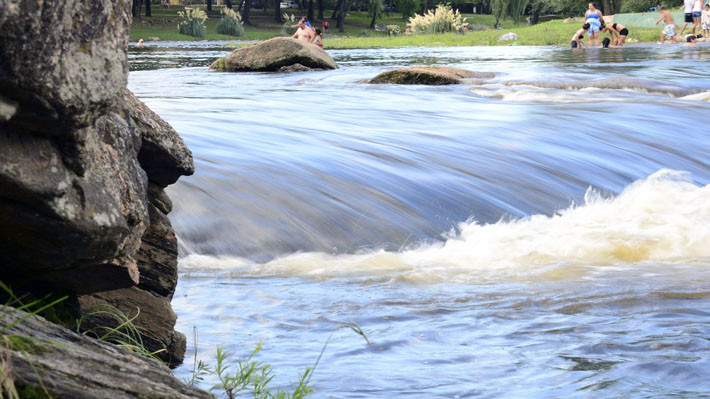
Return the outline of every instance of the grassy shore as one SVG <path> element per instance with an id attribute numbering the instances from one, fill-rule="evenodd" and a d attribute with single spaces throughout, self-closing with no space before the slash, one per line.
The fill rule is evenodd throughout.
<path id="1" fill-rule="evenodd" d="M 577 22 L 566 23 L 562 20 L 554 20 L 531 26 L 522 23 L 516 26 L 509 20 L 500 21 L 504 29 L 495 30 L 473 31 L 462 34 L 412 35 L 389 37 L 383 32 L 369 29 L 370 19 L 366 12 L 352 12 L 345 21 L 345 33 L 338 33 L 332 20 L 330 31 L 324 37 L 324 48 L 360 48 L 426 46 L 483 46 L 506 45 L 553 45 L 568 46 L 573 33 L 580 27 L 581 23 Z M 177 33 L 178 18 L 176 9 L 154 9 L 152 18 L 143 17 L 134 19 L 130 35 L 132 41 L 154 37 L 170 41 L 209 40 L 262 40 L 280 36 L 281 24 L 273 21 L 272 11 L 252 10 L 252 25 L 245 25 L 245 36 L 238 37 L 216 34 L 215 29 L 219 17 L 210 18 L 206 21 L 207 35 L 203 40 Z M 642 42 L 656 42 L 659 38 L 660 29 L 631 27 L 627 43 Z M 391 13 L 378 20 L 377 24 L 398 25 L 404 31 L 407 23 L 400 14 Z M 493 26 L 494 18 L 490 15 L 470 15 L 464 15 L 469 23 L 481 26 Z M 512 32 L 518 34 L 518 39 L 513 41 L 497 41 L 501 34 Z M 317 20 L 313 24 L 320 27 L 323 21 Z M 287 10 L 300 16 L 299 10 Z M 331 16 L 329 11 L 325 17 Z"/>
<path id="2" fill-rule="evenodd" d="M 436 47 L 441 46 L 485 46 L 508 45 L 553 45 L 568 46 L 575 31 L 581 27 L 579 23 L 565 23 L 561 20 L 554 20 L 532 26 L 522 25 L 517 26 L 511 25 L 501 30 L 493 30 L 470 32 L 459 34 L 454 33 L 431 35 L 413 35 L 393 37 L 353 38 L 347 38 L 339 40 L 324 40 L 325 48 L 364 48 L 387 47 L 424 46 Z M 638 28 L 630 28 L 630 34 L 627 39 L 627 43 L 644 42 L 656 42 L 659 38 L 660 29 Z M 517 40 L 503 41 L 497 40 L 501 35 L 512 31 L 518 35 Z"/>

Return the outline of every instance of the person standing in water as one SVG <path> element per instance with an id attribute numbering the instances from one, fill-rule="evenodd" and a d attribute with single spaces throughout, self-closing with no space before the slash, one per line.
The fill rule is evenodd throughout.
<path id="1" fill-rule="evenodd" d="M 628 29 L 624 26 L 620 24 L 616 23 L 612 23 L 612 28 L 618 33 L 616 41 L 617 42 L 612 44 L 619 46 L 623 46 L 627 37 L 629 33 Z"/>
<path id="2" fill-rule="evenodd" d="M 694 0 L 685 0 L 683 1 L 684 9 L 684 23 L 681 29 L 680 35 L 682 36 L 683 35 L 687 25 L 689 24 L 693 25 L 693 20 L 692 11 Z"/>
<path id="3" fill-rule="evenodd" d="M 702 8 L 703 0 L 695 0 L 692 7 L 692 15 L 693 19 L 692 34 L 696 36 L 696 28 L 697 30 L 697 34 L 701 34 L 701 24 Z"/>
<path id="4" fill-rule="evenodd" d="M 321 30 L 317 28 L 315 30 L 315 37 L 313 43 L 321 48 L 323 48 L 323 43 L 321 35 Z"/>
<path id="5" fill-rule="evenodd" d="M 586 23 L 573 35 L 571 42 L 571 48 L 580 48 L 584 45 L 583 44 L 582 40 L 584 36 L 584 33 L 589 29 L 589 25 L 590 24 Z"/>
<path id="6" fill-rule="evenodd" d="M 666 25 L 665 26 L 661 34 L 660 44 L 664 44 L 665 36 L 668 36 L 674 43 L 678 44 L 678 39 L 677 41 L 674 21 L 672 15 L 662 6 L 658 8 L 658 9 L 662 16 L 656 21 L 656 25 L 663 20 Z"/>
<path id="7" fill-rule="evenodd" d="M 701 21 L 703 32 L 703 36 L 705 41 L 708 41 L 710 37 L 710 3 L 706 4 L 701 14 Z"/>
<path id="8" fill-rule="evenodd" d="M 594 2 L 590 2 L 588 6 L 589 8 L 585 14 L 585 18 L 586 22 L 591 26 L 588 31 L 589 37 L 589 46 L 595 45 L 598 46 L 599 44 L 599 34 L 602 20 L 603 16 L 601 11 L 597 10 Z"/>

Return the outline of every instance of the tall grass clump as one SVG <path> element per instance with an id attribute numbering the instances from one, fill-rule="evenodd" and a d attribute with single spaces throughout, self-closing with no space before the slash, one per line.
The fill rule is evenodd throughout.
<path id="1" fill-rule="evenodd" d="M 200 9 L 186 7 L 184 11 L 178 11 L 178 16 L 182 19 L 178 24 L 178 33 L 194 37 L 204 38 L 206 34 L 206 28 L 204 23 L 207 19 L 206 13 Z"/>
<path id="2" fill-rule="evenodd" d="M 233 36 L 244 36 L 244 27 L 239 13 L 231 9 L 224 7 L 222 10 L 223 15 L 222 17 L 216 26 L 216 33 Z"/>
<path id="3" fill-rule="evenodd" d="M 296 22 L 294 13 L 290 15 L 287 13 L 283 13 L 284 22 L 281 28 L 280 35 L 283 36 L 291 36 L 299 29 L 295 26 Z"/>
<path id="4" fill-rule="evenodd" d="M 409 19 L 407 25 L 413 34 L 433 34 L 453 32 L 459 33 L 463 33 L 466 26 L 466 19 L 458 11 L 454 11 L 449 7 L 439 4 L 433 12 L 430 10 L 424 15 L 417 14 Z"/>
<path id="5" fill-rule="evenodd" d="M 15 378 L 13 372 L 12 351 L 19 352 L 28 363 L 38 379 L 40 386 L 36 391 L 40 394 L 52 397 L 44 385 L 38 367 L 31 359 L 31 352 L 42 351 L 41 347 L 45 345 L 61 345 L 53 341 L 35 338 L 30 336 L 10 334 L 8 330 L 33 316 L 41 313 L 57 305 L 68 298 L 66 296 L 50 301 L 51 294 L 39 299 L 33 299 L 26 296 L 16 296 L 11 288 L 0 281 L 0 298 L 7 299 L 0 309 L 0 398 L 17 399 L 21 397 L 15 386 Z M 13 321 L 9 320 L 11 315 L 19 311 L 25 311 L 25 315 Z"/>
<path id="6" fill-rule="evenodd" d="M 292 391 L 285 389 L 273 389 L 269 385 L 274 377 L 271 365 L 257 361 L 254 357 L 263 349 L 260 341 L 257 346 L 245 360 L 238 359 L 235 364 L 228 364 L 227 360 L 228 356 L 221 346 L 217 346 L 216 365 L 213 369 L 206 363 L 197 359 L 197 329 L 194 327 L 195 355 L 192 377 L 184 380 L 185 384 L 194 385 L 203 382 L 205 376 L 215 376 L 219 382 L 209 389 L 218 392 L 219 397 L 230 399 L 247 396 L 257 399 L 304 399 L 313 391 L 310 382 L 314 372 L 321 360 L 328 344 L 336 330 L 348 328 L 364 338 L 369 346 L 369 339 L 358 323 L 351 322 L 337 326 L 331 333 L 322 348 L 313 366 L 306 368 L 304 372 L 299 375 L 299 379 Z"/>

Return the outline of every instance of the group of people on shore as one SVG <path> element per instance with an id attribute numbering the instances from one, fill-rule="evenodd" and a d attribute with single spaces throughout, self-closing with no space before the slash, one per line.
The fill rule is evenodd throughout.
<path id="1" fill-rule="evenodd" d="M 607 48 L 611 46 L 623 46 L 629 33 L 629 29 L 618 23 L 606 24 L 601 11 L 596 8 L 596 4 L 592 2 L 585 14 L 585 21 L 581 29 L 577 30 L 571 39 L 571 48 L 580 48 L 584 45 L 582 40 L 587 33 L 588 37 L 588 47 L 599 46 L 599 35 L 606 32 L 611 36 L 603 39 L 601 43 L 602 47 Z M 684 0 L 686 7 L 685 21 L 680 34 L 683 34 L 688 23 L 692 23 L 692 34 L 686 37 L 686 45 L 697 45 L 697 39 L 704 37 L 700 33 L 701 24 L 706 37 L 710 37 L 710 4 L 706 5 L 701 13 L 702 0 Z M 664 43 L 666 36 L 674 42 L 678 43 L 674 21 L 672 16 L 664 7 L 657 7 L 661 15 L 656 24 L 664 20 L 665 26 L 661 34 L 660 44 Z"/>
<path id="2" fill-rule="evenodd" d="M 684 23 L 681 29 L 680 35 L 683 35 L 688 24 L 691 24 L 692 34 L 686 36 L 686 45 L 697 45 L 697 38 L 710 37 L 710 4 L 706 4 L 703 10 L 702 5 L 703 0 L 684 0 L 685 15 Z M 662 16 L 655 22 L 657 24 L 662 21 L 666 24 L 661 34 L 660 44 L 664 44 L 666 37 L 677 45 L 678 41 L 676 31 L 676 26 L 672 16 L 664 7 L 659 7 L 659 11 Z M 700 33 L 701 27 L 704 35 Z"/>
<path id="3" fill-rule="evenodd" d="M 322 33 L 321 29 L 313 28 L 310 23 L 306 17 L 302 17 L 296 25 L 297 29 L 292 38 L 314 44 L 322 48 L 323 46 L 323 40 L 321 35 Z M 327 29 L 327 25 L 324 25 L 324 29 Z"/>

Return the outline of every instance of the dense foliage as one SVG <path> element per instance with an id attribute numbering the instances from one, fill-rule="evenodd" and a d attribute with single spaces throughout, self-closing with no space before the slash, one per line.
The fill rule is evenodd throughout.
<path id="1" fill-rule="evenodd" d="M 216 26 L 216 32 L 220 34 L 228 35 L 233 36 L 244 36 L 244 27 L 239 13 L 227 8 L 222 9 L 223 16 L 220 20 Z"/>
<path id="2" fill-rule="evenodd" d="M 206 33 L 206 28 L 204 23 L 207 19 L 206 13 L 200 9 L 186 7 L 184 11 L 179 11 L 178 14 L 181 18 L 181 20 L 178 24 L 178 31 L 182 34 L 194 37 L 204 38 Z"/>
<path id="3" fill-rule="evenodd" d="M 466 19 L 458 11 L 454 11 L 449 7 L 439 4 L 434 11 L 429 10 L 426 14 L 422 15 L 418 14 L 410 18 L 407 25 L 413 34 L 429 34 L 453 32 L 462 33 L 466 24 Z"/>

